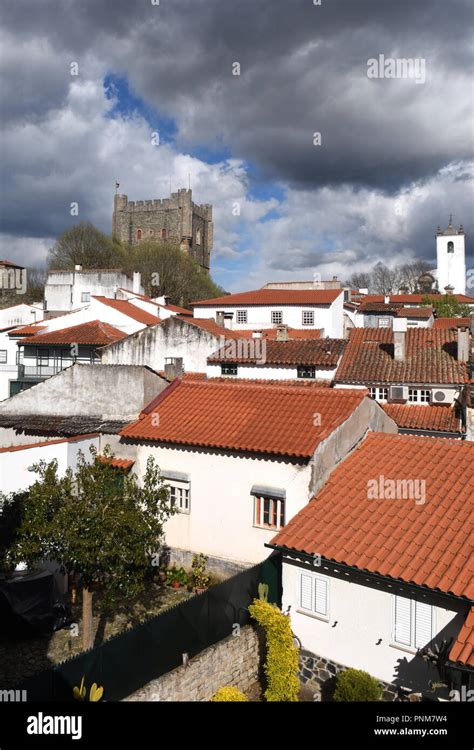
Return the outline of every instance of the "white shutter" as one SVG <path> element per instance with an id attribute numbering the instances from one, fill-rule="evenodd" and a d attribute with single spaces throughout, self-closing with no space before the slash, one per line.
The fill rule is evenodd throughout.
<path id="1" fill-rule="evenodd" d="M 310 575 L 302 573 L 300 577 L 300 605 L 302 609 L 312 610 L 312 585 L 313 577 Z"/>
<path id="2" fill-rule="evenodd" d="M 315 578 L 315 606 L 314 608 L 316 613 L 326 616 L 328 607 L 327 606 L 327 581 L 319 578 Z"/>
<path id="3" fill-rule="evenodd" d="M 416 601 L 415 604 L 415 648 L 421 648 L 427 645 L 431 641 L 432 635 L 432 608 L 430 605 Z"/>
<path id="4" fill-rule="evenodd" d="M 394 640 L 398 643 L 403 644 L 407 646 L 411 646 L 411 600 L 404 597 L 395 596 L 394 614 L 395 624 L 394 631 L 395 629 Z"/>

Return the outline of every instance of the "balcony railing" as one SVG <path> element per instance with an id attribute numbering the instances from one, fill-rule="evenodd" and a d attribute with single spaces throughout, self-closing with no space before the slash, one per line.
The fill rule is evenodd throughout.
<path id="1" fill-rule="evenodd" d="M 18 379 L 22 380 L 43 378 L 47 378 L 60 372 L 68 366 L 65 362 L 62 367 L 58 365 L 48 366 L 37 365 L 29 366 L 21 364 L 18 365 Z"/>

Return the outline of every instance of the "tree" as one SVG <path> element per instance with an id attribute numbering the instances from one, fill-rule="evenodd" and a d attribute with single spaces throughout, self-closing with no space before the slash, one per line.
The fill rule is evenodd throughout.
<path id="1" fill-rule="evenodd" d="M 129 273 L 140 271 L 143 286 L 146 293 L 151 296 L 165 295 L 170 298 L 170 302 L 179 305 L 186 305 L 194 300 L 215 297 L 225 294 L 224 290 L 217 286 L 194 259 L 180 249 L 178 244 L 167 241 L 144 241 L 127 249 L 127 255 L 124 267 Z"/>
<path id="2" fill-rule="evenodd" d="M 101 458 L 92 446 L 90 462 L 80 451 L 75 474 L 69 468 L 64 476 L 59 477 L 57 461 L 37 463 L 33 468 L 39 477 L 26 494 L 23 505 L 21 523 L 9 558 L 10 562 L 24 561 L 30 565 L 40 560 L 51 559 L 80 575 L 82 580 L 82 594 L 83 648 L 92 647 L 92 594 L 94 586 L 101 584 L 104 593 L 103 604 L 109 607 L 116 597 L 125 598 L 132 597 L 141 591 L 144 585 L 144 575 L 158 555 L 163 536 L 164 525 L 168 518 L 178 510 L 172 506 L 168 488 L 162 482 L 159 469 L 151 456 L 148 460 L 146 470 L 141 485 L 134 474 L 128 475 L 114 467 L 111 462 L 113 455 L 107 447 Z"/>
<path id="3" fill-rule="evenodd" d="M 48 264 L 49 268 L 65 270 L 74 269 L 74 265 L 81 265 L 85 269 L 122 267 L 124 259 L 124 254 L 119 242 L 111 239 L 101 232 L 91 224 L 83 222 L 68 229 L 60 236 L 48 254 Z"/>
<path id="4" fill-rule="evenodd" d="M 448 317 L 469 317 L 471 312 L 468 305 L 460 303 L 454 295 L 448 294 L 443 295 L 435 295 L 431 296 L 427 295 L 422 298 L 422 306 L 433 306 L 435 313 L 435 317 L 441 318 Z"/>
<path id="5" fill-rule="evenodd" d="M 364 289 L 366 288 L 370 290 L 372 283 L 371 273 L 363 272 L 358 273 L 354 273 L 347 281 L 345 285 L 355 290 Z"/>

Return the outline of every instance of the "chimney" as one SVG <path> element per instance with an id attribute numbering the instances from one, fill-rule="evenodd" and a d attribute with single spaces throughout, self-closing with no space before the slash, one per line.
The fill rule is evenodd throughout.
<path id="1" fill-rule="evenodd" d="M 225 321 L 224 312 L 222 311 L 217 311 L 216 314 L 215 318 L 216 324 L 220 326 L 225 327 Z"/>
<path id="2" fill-rule="evenodd" d="M 457 347 L 457 360 L 460 362 L 468 362 L 469 358 L 469 331 L 467 327 L 463 327 L 458 329 Z"/>
<path id="3" fill-rule="evenodd" d="M 82 271 L 82 265 L 78 264 L 76 264 L 75 267 L 75 271 L 78 272 Z"/>
<path id="4" fill-rule="evenodd" d="M 178 377 L 181 377 L 183 374 L 183 357 L 172 358 L 174 357 L 165 358 L 165 363 L 164 367 L 165 377 L 168 381 L 171 381 Z"/>
<path id="5" fill-rule="evenodd" d="M 261 330 L 256 330 L 252 331 L 252 338 L 257 339 L 261 339 L 263 336 L 263 331 Z"/>
<path id="6" fill-rule="evenodd" d="M 405 359 L 405 355 L 407 323 L 407 318 L 393 318 L 393 332 L 394 354 L 395 361 L 403 362 Z"/>
<path id="7" fill-rule="evenodd" d="M 384 302 L 385 304 L 389 304 L 390 300 L 390 299 L 389 295 L 385 295 L 384 298 Z"/>
<path id="8" fill-rule="evenodd" d="M 454 291 L 454 287 L 451 285 L 447 285 L 444 289 L 446 294 L 451 295 L 452 295 Z"/>
<path id="9" fill-rule="evenodd" d="M 289 340 L 288 326 L 286 324 L 282 324 L 277 326 L 276 333 L 276 340 L 280 342 L 285 342 Z"/>
<path id="10" fill-rule="evenodd" d="M 141 273 L 139 272 L 134 272 L 133 275 L 133 279 L 132 292 L 135 294 L 140 294 L 141 280 Z"/>

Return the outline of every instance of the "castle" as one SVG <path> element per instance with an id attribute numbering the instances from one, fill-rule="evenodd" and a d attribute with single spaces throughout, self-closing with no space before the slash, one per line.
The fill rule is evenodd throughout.
<path id="1" fill-rule="evenodd" d="M 127 195 L 115 194 L 112 227 L 112 234 L 124 244 L 134 245 L 146 240 L 164 240 L 179 243 L 182 250 L 194 258 L 205 271 L 210 272 L 210 255 L 213 245 L 212 205 L 208 204 L 198 205 L 192 201 L 192 190 L 183 188 L 174 193 L 168 198 L 161 200 L 129 201 Z"/>

